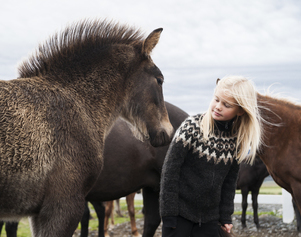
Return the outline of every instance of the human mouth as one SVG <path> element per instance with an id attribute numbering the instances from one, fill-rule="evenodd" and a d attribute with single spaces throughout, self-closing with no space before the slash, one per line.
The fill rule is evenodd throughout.
<path id="1" fill-rule="evenodd" d="M 214 111 L 214 115 L 218 117 L 222 116 L 222 115 Z"/>

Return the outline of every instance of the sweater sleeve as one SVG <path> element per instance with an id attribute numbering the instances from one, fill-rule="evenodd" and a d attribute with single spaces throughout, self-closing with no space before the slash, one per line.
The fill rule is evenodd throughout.
<path id="1" fill-rule="evenodd" d="M 183 163 L 189 148 L 188 144 L 185 140 L 185 136 L 187 132 L 185 129 L 185 120 L 177 131 L 170 145 L 165 158 L 162 169 L 160 188 L 160 213 L 161 217 L 167 217 L 178 216 L 178 201 L 179 183 L 180 173 L 181 167 Z"/>
<path id="2" fill-rule="evenodd" d="M 236 187 L 237 177 L 238 177 L 239 165 L 236 160 L 237 159 L 234 159 L 230 169 L 224 181 L 222 188 L 221 196 L 220 209 L 220 220 L 221 224 L 231 224 L 232 220 L 231 215 L 233 214 L 234 210 L 234 199 Z"/>

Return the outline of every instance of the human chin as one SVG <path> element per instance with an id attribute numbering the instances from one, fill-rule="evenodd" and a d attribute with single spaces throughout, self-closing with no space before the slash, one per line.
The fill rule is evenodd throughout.
<path id="1" fill-rule="evenodd" d="M 215 120 L 223 120 L 223 116 L 220 114 L 216 112 L 212 111 L 212 118 Z"/>

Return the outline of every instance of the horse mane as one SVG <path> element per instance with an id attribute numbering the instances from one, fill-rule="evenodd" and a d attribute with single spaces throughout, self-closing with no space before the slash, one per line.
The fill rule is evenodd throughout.
<path id="1" fill-rule="evenodd" d="M 86 59 L 92 61 L 88 58 L 95 53 L 96 49 L 100 49 L 115 44 L 138 45 L 142 44 L 143 36 L 139 30 L 131 28 L 126 25 L 122 25 L 104 20 L 96 20 L 92 21 L 88 20 L 83 20 L 83 21 L 73 24 L 60 33 L 55 34 L 43 44 L 39 46 L 35 53 L 21 63 L 18 68 L 19 78 L 22 78 L 38 76 L 42 76 L 53 73 L 58 68 L 67 70 L 73 58 L 77 62 L 85 57 Z"/>

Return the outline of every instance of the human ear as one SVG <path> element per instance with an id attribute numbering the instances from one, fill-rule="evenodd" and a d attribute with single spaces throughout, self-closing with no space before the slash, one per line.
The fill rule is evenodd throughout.
<path id="1" fill-rule="evenodd" d="M 220 80 L 219 77 L 216 81 L 216 86 Z"/>
<path id="2" fill-rule="evenodd" d="M 240 106 L 237 114 L 237 116 L 242 116 L 245 112 Z"/>

